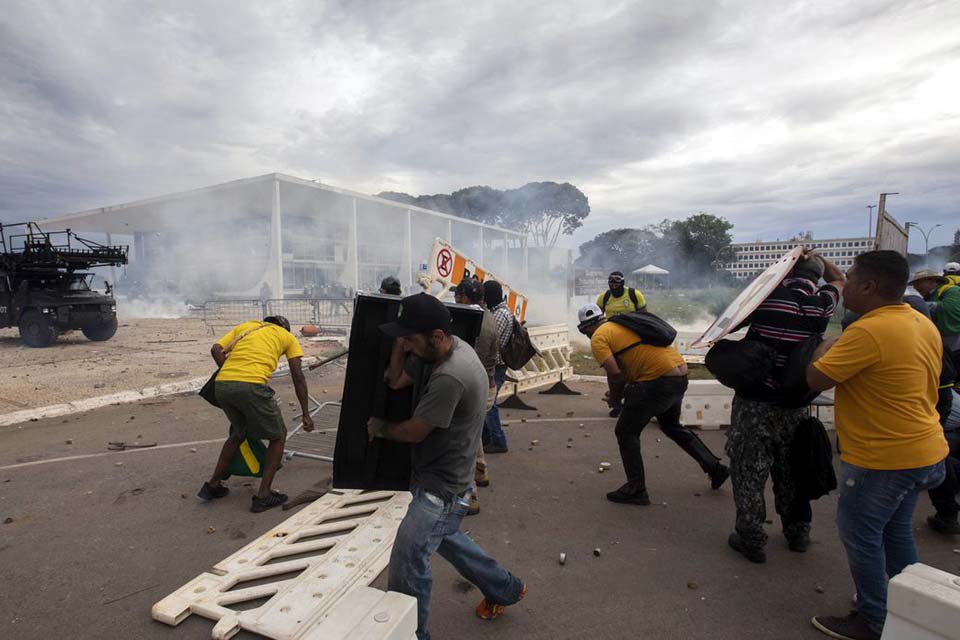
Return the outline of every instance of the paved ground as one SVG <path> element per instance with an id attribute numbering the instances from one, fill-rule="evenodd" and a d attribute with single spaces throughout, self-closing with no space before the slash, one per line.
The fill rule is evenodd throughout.
<path id="1" fill-rule="evenodd" d="M 734 521 L 729 485 L 713 493 L 696 465 L 652 426 L 644 435 L 651 496 L 659 505 L 644 507 L 613 505 L 602 494 L 622 482 L 611 419 L 603 419 L 599 384 L 574 384 L 588 396 L 524 396 L 539 412 L 508 412 L 511 453 L 490 457 L 493 485 L 481 493 L 482 513 L 463 525 L 479 543 L 529 584 L 529 596 L 498 621 L 482 622 L 471 613 L 479 592 L 461 580 L 442 559 L 436 558 L 432 626 L 435 638 L 699 638 L 715 640 L 747 638 L 818 638 L 808 621 L 814 613 L 847 611 L 852 588 L 833 522 L 834 498 L 815 503 L 814 544 L 806 555 L 791 554 L 780 536 L 772 535 L 767 566 L 751 565 L 726 547 L 725 541 Z M 150 620 L 150 605 L 291 514 L 277 510 L 257 515 L 246 511 L 253 488 L 237 478 L 229 482 L 235 492 L 223 501 L 204 505 L 192 498 L 208 473 L 217 451 L 225 429 L 223 417 L 196 397 L 175 397 L 110 407 L 82 415 L 0 428 L 0 519 L 14 519 L 0 526 L 0 638 L 206 638 L 213 623 L 193 616 L 174 629 Z M 959 540 L 941 539 L 920 525 L 930 506 L 924 498 L 917 515 L 917 535 L 924 562 L 960 574 Z M 277 486 L 293 495 L 329 475 L 329 464 L 294 459 L 281 471 Z M 162 444 L 199 443 L 132 453 L 105 453 L 108 440 L 137 440 Z M 335 378 L 309 377 L 317 399 L 335 399 L 339 394 Z M 703 439 L 716 451 L 722 451 L 724 433 L 706 432 Z M 276 384 L 291 414 L 289 380 Z M 92 457 L 21 466 L 26 463 L 81 455 Z M 611 473 L 597 474 L 599 461 L 614 462 Z M 568 554 L 565 567 L 556 562 L 560 552 Z"/>

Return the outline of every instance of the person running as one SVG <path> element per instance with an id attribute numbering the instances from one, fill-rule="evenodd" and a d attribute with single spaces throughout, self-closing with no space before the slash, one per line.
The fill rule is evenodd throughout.
<path id="1" fill-rule="evenodd" d="M 527 593 L 525 584 L 489 556 L 459 528 L 468 510 L 477 449 L 479 445 L 489 386 L 486 371 L 473 349 L 451 333 L 451 316 L 446 307 L 433 296 L 421 293 L 403 299 L 398 320 L 379 327 L 383 333 L 401 343 L 400 349 L 392 352 L 412 354 L 431 367 L 423 394 L 417 402 L 413 416 L 404 422 L 392 423 L 373 417 L 368 422 L 368 437 L 412 444 L 412 476 L 410 490 L 413 497 L 397 531 L 389 563 L 388 590 L 415 596 L 418 602 L 417 640 L 429 640 L 428 628 L 432 584 L 431 557 L 435 551 L 453 565 L 462 576 L 479 588 L 484 596 L 475 611 L 477 616 L 487 620 L 499 617 L 507 606 L 517 603 Z M 403 378 L 403 363 L 391 360 L 390 387 L 398 388 Z"/>
<path id="2" fill-rule="evenodd" d="M 613 271 L 608 278 L 608 290 L 598 296 L 596 304 L 604 313 L 606 318 L 622 313 L 636 312 L 646 308 L 646 301 L 643 295 L 639 290 L 625 286 L 625 279 L 623 273 L 619 271 Z"/>
<path id="3" fill-rule="evenodd" d="M 641 343 L 634 332 L 618 324 L 607 321 L 599 305 L 587 304 L 578 311 L 579 331 L 590 338 L 594 357 L 607 373 L 609 392 L 607 403 L 613 410 L 622 407 L 615 429 L 627 482 L 619 488 L 606 494 L 609 501 L 626 504 L 649 505 L 640 438 L 641 433 L 654 416 L 662 432 L 682 448 L 710 478 L 712 489 L 718 489 L 729 476 L 728 469 L 691 430 L 681 425 L 680 420 L 683 396 L 688 386 L 688 367 L 675 347 L 658 347 Z M 641 398 L 638 402 L 623 399 L 626 386 Z"/>
<path id="4" fill-rule="evenodd" d="M 212 476 L 202 487 L 197 496 L 204 500 L 223 498 L 230 492 L 222 483 L 230 463 L 245 440 L 251 438 L 269 441 L 263 465 L 262 476 L 258 492 L 252 498 L 251 512 L 259 513 L 287 502 L 287 495 L 272 490 L 272 484 L 283 455 L 286 429 L 280 410 L 274 399 L 275 392 L 267 385 L 282 355 L 287 358 L 296 395 L 300 405 L 304 430 L 313 431 L 314 424 L 309 412 L 308 388 L 301 366 L 303 352 L 285 317 L 269 316 L 261 322 L 247 322 L 233 328 L 212 346 L 211 355 L 220 368 L 216 377 L 215 388 L 217 401 L 230 423 L 230 433 L 222 448 Z"/>
<path id="5" fill-rule="evenodd" d="M 776 511 L 781 518 L 781 529 L 791 551 L 802 553 L 808 549 L 812 512 L 809 500 L 796 493 L 796 471 L 791 466 L 791 449 L 797 428 L 807 414 L 807 408 L 794 406 L 781 400 L 779 379 L 793 349 L 808 338 L 823 334 L 837 306 L 844 277 L 837 267 L 829 260 L 807 253 L 797 261 L 789 275 L 758 307 L 745 322 L 750 327 L 745 338 L 769 344 L 776 353 L 771 375 L 763 384 L 751 389 L 738 389 L 732 402 L 731 425 L 727 438 L 726 451 L 730 459 L 731 481 L 736 509 L 735 529 L 728 538 L 728 545 L 754 563 L 766 562 L 766 504 L 764 495 L 767 479 L 772 477 Z M 817 287 L 822 276 L 828 283 Z"/>
<path id="6" fill-rule="evenodd" d="M 494 375 L 496 391 L 493 402 L 486 414 L 483 430 L 483 447 L 486 454 L 506 453 L 508 449 L 507 439 L 501 424 L 496 398 L 506 379 L 507 367 L 498 351 Z M 483 283 L 484 289 L 484 298 L 487 308 L 493 313 L 496 323 L 498 338 L 498 348 L 502 350 L 508 343 L 513 331 L 513 324 L 514 316 L 504 297 L 502 286 L 499 282 L 488 280 Z"/>
<path id="7" fill-rule="evenodd" d="M 913 534 L 913 517 L 919 494 L 943 482 L 948 448 L 936 409 L 937 391 L 943 352 L 941 339 L 933 323 L 901 301 L 910 275 L 907 260 L 895 251 L 873 251 L 856 256 L 844 289 L 844 305 L 862 316 L 835 340 L 822 343 L 806 373 L 808 386 L 815 392 L 836 387 L 835 420 L 841 451 L 837 524 L 857 593 L 855 612 L 843 617 L 815 616 L 811 624 L 834 639 L 879 640 L 886 617 L 887 580 L 919 560 Z"/>

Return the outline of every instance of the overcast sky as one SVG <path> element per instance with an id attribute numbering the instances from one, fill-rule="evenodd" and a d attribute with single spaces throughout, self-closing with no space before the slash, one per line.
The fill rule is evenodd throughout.
<path id="1" fill-rule="evenodd" d="M 593 210 L 584 228 L 566 242 L 572 247 L 611 227 L 637 226 L 702 210 L 730 218 L 737 240 L 786 238 L 804 229 L 822 237 L 866 233 L 868 204 L 875 204 L 879 191 L 900 191 L 887 206 L 902 221 L 945 225 L 932 234 L 931 244 L 947 243 L 960 223 L 960 1 L 793 2 L 756 1 L 506 2 L 73 2 L 0 0 L 0 220 L 32 218 L 86 209 L 276 171 L 372 193 L 387 190 L 434 194 L 480 183 L 504 189 L 537 180 L 570 181 L 587 193 Z"/>

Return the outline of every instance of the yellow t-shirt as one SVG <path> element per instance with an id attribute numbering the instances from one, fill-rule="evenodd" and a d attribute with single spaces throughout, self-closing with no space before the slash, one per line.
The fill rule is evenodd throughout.
<path id="1" fill-rule="evenodd" d="M 255 331 L 239 340 L 230 352 L 216 379 L 220 381 L 234 381 L 266 384 L 275 370 L 281 355 L 285 355 L 288 360 L 304 356 L 303 352 L 297 340 L 292 334 L 281 327 L 273 324 L 268 324 L 263 328 Z M 234 338 L 262 324 L 253 320 L 237 326 L 217 341 L 220 346 L 226 348 Z"/>
<path id="2" fill-rule="evenodd" d="M 606 318 L 622 313 L 634 312 L 645 307 L 646 303 L 645 298 L 639 289 L 633 289 L 637 299 L 637 306 L 630 297 L 628 288 L 624 286 L 624 290 L 622 295 L 615 297 L 611 294 L 606 306 L 603 305 L 603 300 L 607 292 L 602 293 L 598 296 L 596 304 L 604 311 Z"/>
<path id="3" fill-rule="evenodd" d="M 674 347 L 658 347 L 641 344 L 634 347 L 617 357 L 617 361 L 628 382 L 642 382 L 656 379 L 678 366 L 684 364 L 683 358 Z M 633 332 L 623 326 L 610 322 L 603 322 L 596 330 L 591 338 L 591 348 L 594 356 L 598 363 L 602 363 L 616 352 L 637 342 L 641 339 Z"/>
<path id="4" fill-rule="evenodd" d="M 906 304 L 880 307 L 866 314 L 849 326 L 836 343 L 813 366 L 838 383 L 835 396 L 836 422 L 842 458 L 847 463 L 868 469 L 881 470 L 913 469 L 934 464 L 947 457 L 948 449 L 936 409 L 938 382 L 941 367 L 942 345 L 938 331 L 932 322 Z"/>

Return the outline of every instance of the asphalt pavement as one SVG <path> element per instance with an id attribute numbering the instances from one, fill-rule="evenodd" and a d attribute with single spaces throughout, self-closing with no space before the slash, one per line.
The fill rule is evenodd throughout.
<path id="1" fill-rule="evenodd" d="M 714 492 L 696 464 L 652 425 L 643 434 L 651 507 L 611 504 L 603 496 L 624 481 L 612 425 L 600 400 L 603 389 L 598 383 L 573 383 L 582 396 L 522 395 L 536 411 L 505 411 L 510 453 L 489 456 L 492 484 L 480 492 L 482 514 L 465 519 L 463 527 L 484 548 L 528 584 L 528 597 L 496 621 L 480 621 L 472 611 L 481 594 L 439 557 L 435 558 L 431 626 L 434 638 L 679 638 L 720 640 L 748 638 L 821 638 L 808 622 L 812 614 L 847 612 L 853 588 L 834 523 L 835 495 L 814 503 L 813 544 L 806 555 L 789 552 L 781 535 L 768 490 L 769 538 L 767 565 L 752 565 L 725 545 L 735 515 L 729 484 Z M 233 478 L 229 497 L 205 505 L 194 497 L 212 467 L 226 430 L 224 417 L 196 396 L 178 396 L 109 407 L 79 415 L 0 428 L 0 638 L 208 638 L 213 623 L 193 615 L 176 628 L 152 621 L 151 605 L 295 512 L 276 510 L 256 515 L 247 510 L 255 487 L 249 479 Z M 922 562 L 960 575 L 960 539 L 945 539 L 922 524 L 931 507 L 923 497 L 915 518 Z M 295 457 L 280 472 L 275 486 L 293 496 L 330 476 L 331 465 Z M 337 381 L 308 378 L 319 401 L 338 398 Z M 107 451 L 108 441 L 156 443 L 158 447 L 121 452 Z M 287 417 L 293 416 L 289 378 L 276 383 Z M 702 432 L 703 440 L 722 456 L 724 432 Z M 597 473 L 602 461 L 613 463 L 608 473 Z M 384 574 L 373 585 L 385 588 Z"/>

